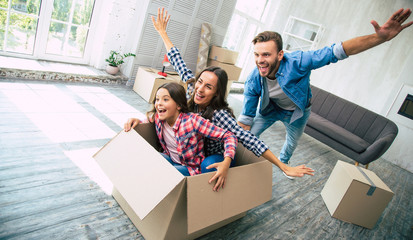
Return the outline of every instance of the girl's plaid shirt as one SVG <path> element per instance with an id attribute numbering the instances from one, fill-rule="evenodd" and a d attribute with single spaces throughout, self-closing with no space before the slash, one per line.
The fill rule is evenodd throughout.
<path id="1" fill-rule="evenodd" d="M 204 147 L 204 137 L 212 139 L 216 141 L 223 142 L 225 150 L 224 157 L 229 157 L 234 160 L 236 150 L 237 140 L 234 134 L 229 131 L 223 129 L 216 126 L 207 120 L 197 114 L 189 113 L 180 113 L 173 127 L 172 127 L 175 133 L 175 138 L 177 146 L 177 149 L 181 163 L 188 168 L 190 175 L 195 175 L 201 173 L 200 164 L 204 160 L 205 156 L 203 149 Z M 163 137 L 163 125 L 168 123 L 164 121 L 160 121 L 157 114 L 155 114 L 155 120 L 156 132 L 162 147 L 169 156 L 169 154 L 167 147 Z"/>
<path id="2" fill-rule="evenodd" d="M 235 134 L 239 142 L 243 144 L 247 149 L 251 151 L 257 156 L 261 156 L 269 147 L 265 143 L 261 141 L 254 135 L 249 131 L 244 130 L 243 128 L 238 125 L 236 121 L 226 110 L 222 109 L 220 110 L 216 110 L 212 118 L 212 123 L 217 126 L 224 129 L 229 131 Z M 194 77 L 192 70 L 188 69 L 179 51 L 176 47 L 172 47 L 168 52 L 167 55 L 170 62 L 174 67 L 174 68 L 179 74 L 183 82 L 186 82 Z M 223 154 L 224 150 L 222 142 L 211 139 L 206 139 L 206 146 L 205 151 L 207 156 L 214 154 Z M 189 83 L 187 89 L 187 99 L 191 99 L 190 98 L 194 90 L 194 83 Z"/>

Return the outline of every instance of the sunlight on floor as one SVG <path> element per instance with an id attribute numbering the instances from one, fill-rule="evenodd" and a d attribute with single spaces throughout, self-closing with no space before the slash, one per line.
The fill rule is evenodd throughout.
<path id="1" fill-rule="evenodd" d="M 80 97 L 94 107 L 103 114 L 105 115 L 115 123 L 122 128 L 127 119 L 132 117 L 142 119 L 146 116 L 116 96 L 112 94 L 105 89 L 100 87 L 74 86 L 67 86 Z"/>
<path id="2" fill-rule="evenodd" d="M 56 87 L 56 86 L 48 84 L 27 84 L 15 86 L 12 88 L 7 88 L 8 84 L 0 84 L 0 89 L 18 108 L 21 112 L 25 113 L 30 120 L 52 141 L 57 143 L 66 142 L 81 141 L 95 139 L 109 138 L 113 137 L 116 133 L 97 118 Z"/>
<path id="3" fill-rule="evenodd" d="M 99 139 L 112 138 L 116 133 L 104 123 L 65 93 L 54 85 L 48 84 L 31 84 L 9 83 L 0 83 L 0 89 L 17 107 L 21 112 L 25 113 L 30 120 L 51 140 L 55 143 L 81 141 Z M 127 119 L 131 117 L 144 118 L 145 115 L 120 99 L 102 87 L 86 86 L 70 86 L 69 84 L 68 88 L 77 95 L 122 128 Z"/>
<path id="4" fill-rule="evenodd" d="M 102 139 L 110 139 L 116 135 L 116 132 L 96 116 L 96 111 L 105 116 L 122 128 L 127 119 L 131 117 L 143 118 L 145 115 L 128 104 L 121 99 L 102 87 L 90 86 L 60 85 L 37 83 L 26 83 L 0 82 L 0 92 L 6 96 L 14 106 L 10 106 L 16 111 L 24 113 L 31 122 L 46 136 L 54 143 L 62 143 L 88 141 Z M 92 156 L 99 151 L 98 147 L 94 148 L 87 148 L 65 151 L 64 154 L 93 181 L 97 183 L 107 194 L 111 194 L 113 186 L 111 182 L 105 175 Z M 95 114 L 87 110 L 93 107 Z M 62 91 L 65 87 L 69 91 Z M 80 103 L 76 98 L 81 99 Z"/>
<path id="5" fill-rule="evenodd" d="M 110 195 L 112 194 L 113 184 L 105 174 L 100 167 L 92 157 L 95 153 L 99 151 L 99 148 L 91 148 L 87 149 L 68 151 L 63 152 L 68 158 L 72 160 L 72 162 L 82 170 L 84 174 L 90 178 L 93 181 L 98 184 L 101 188 L 106 194 Z"/>

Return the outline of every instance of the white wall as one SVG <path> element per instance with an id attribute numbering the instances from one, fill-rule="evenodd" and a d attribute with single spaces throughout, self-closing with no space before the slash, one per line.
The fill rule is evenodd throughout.
<path id="1" fill-rule="evenodd" d="M 413 67 L 412 63 L 413 57 L 413 26 L 401 33 L 394 39 L 375 48 L 351 57 L 341 62 L 313 71 L 311 78 L 311 83 L 377 113 L 388 117 L 398 125 L 399 133 L 395 141 L 383 158 L 413 172 L 413 161 L 412 147 L 408 147 L 413 141 L 413 120 L 409 119 L 410 124 L 400 124 L 397 119 L 387 114 L 393 103 L 399 90 L 404 83 L 413 86 Z M 322 24 L 326 29 L 319 45 L 321 47 L 362 35 L 374 33 L 374 28 L 369 22 L 374 19 L 381 25 L 397 10 L 401 8 L 413 8 L 413 0 L 365 0 L 361 1 L 339 0 L 281 0 L 280 4 L 270 28 L 275 31 L 282 33 L 289 15 L 304 19 L 313 22 Z M 408 21 L 413 21 L 413 17 L 411 15 Z"/>
<path id="2" fill-rule="evenodd" d="M 99 11 L 99 16 L 97 20 L 97 29 L 94 38 L 94 43 L 90 65 L 99 69 L 104 69 L 107 64 L 104 60 L 108 57 L 111 50 L 119 51 L 122 53 L 136 52 L 137 46 L 137 39 L 139 39 L 145 16 L 149 0 L 106 0 L 99 3 L 97 11 Z M 129 77 L 133 64 L 133 59 L 127 58 L 121 68 L 122 73 Z"/>

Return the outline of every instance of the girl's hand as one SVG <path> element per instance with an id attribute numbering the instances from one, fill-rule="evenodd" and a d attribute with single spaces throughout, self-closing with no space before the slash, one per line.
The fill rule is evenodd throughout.
<path id="1" fill-rule="evenodd" d="M 129 118 L 127 122 L 124 125 L 124 131 L 127 132 L 136 127 L 140 122 L 140 120 L 136 118 Z"/>
<path id="2" fill-rule="evenodd" d="M 228 157 L 225 157 L 223 161 L 221 162 L 212 164 L 207 167 L 207 169 L 216 168 L 217 170 L 215 174 L 209 181 L 209 183 L 211 183 L 216 180 L 216 182 L 213 188 L 213 191 L 218 191 L 221 187 L 224 188 L 225 183 L 227 174 L 232 160 Z"/>
<path id="3" fill-rule="evenodd" d="M 286 170 L 284 171 L 288 176 L 297 177 L 303 177 L 305 174 L 314 176 L 314 170 L 310 168 L 305 166 L 306 165 L 295 166 L 297 167 L 291 167 L 287 165 L 286 166 Z"/>

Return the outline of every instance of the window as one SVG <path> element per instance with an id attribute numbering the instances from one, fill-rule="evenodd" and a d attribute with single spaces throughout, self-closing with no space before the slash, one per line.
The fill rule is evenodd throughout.
<path id="1" fill-rule="evenodd" d="M 26 54 L 32 54 L 34 50 L 35 40 L 35 33 L 37 31 L 41 0 L 28 1 L 6 0 L 0 0 L 0 51 L 8 51 Z"/>
<path id="2" fill-rule="evenodd" d="M 240 80 L 244 80 L 244 76 L 248 74 L 252 69 L 255 63 L 248 61 L 252 55 L 252 46 L 251 42 L 255 35 L 264 29 L 264 20 L 266 13 L 265 11 L 268 4 L 268 0 L 257 0 L 253 1 L 245 0 L 238 0 L 222 46 L 239 53 L 238 59 L 236 65 L 243 68 L 241 75 Z"/>
<path id="3" fill-rule="evenodd" d="M 96 0 L 0 0 L 0 54 L 50 60 L 83 63 L 87 62 L 85 55 L 92 14 Z M 91 46 L 90 42 L 87 46 Z"/>

